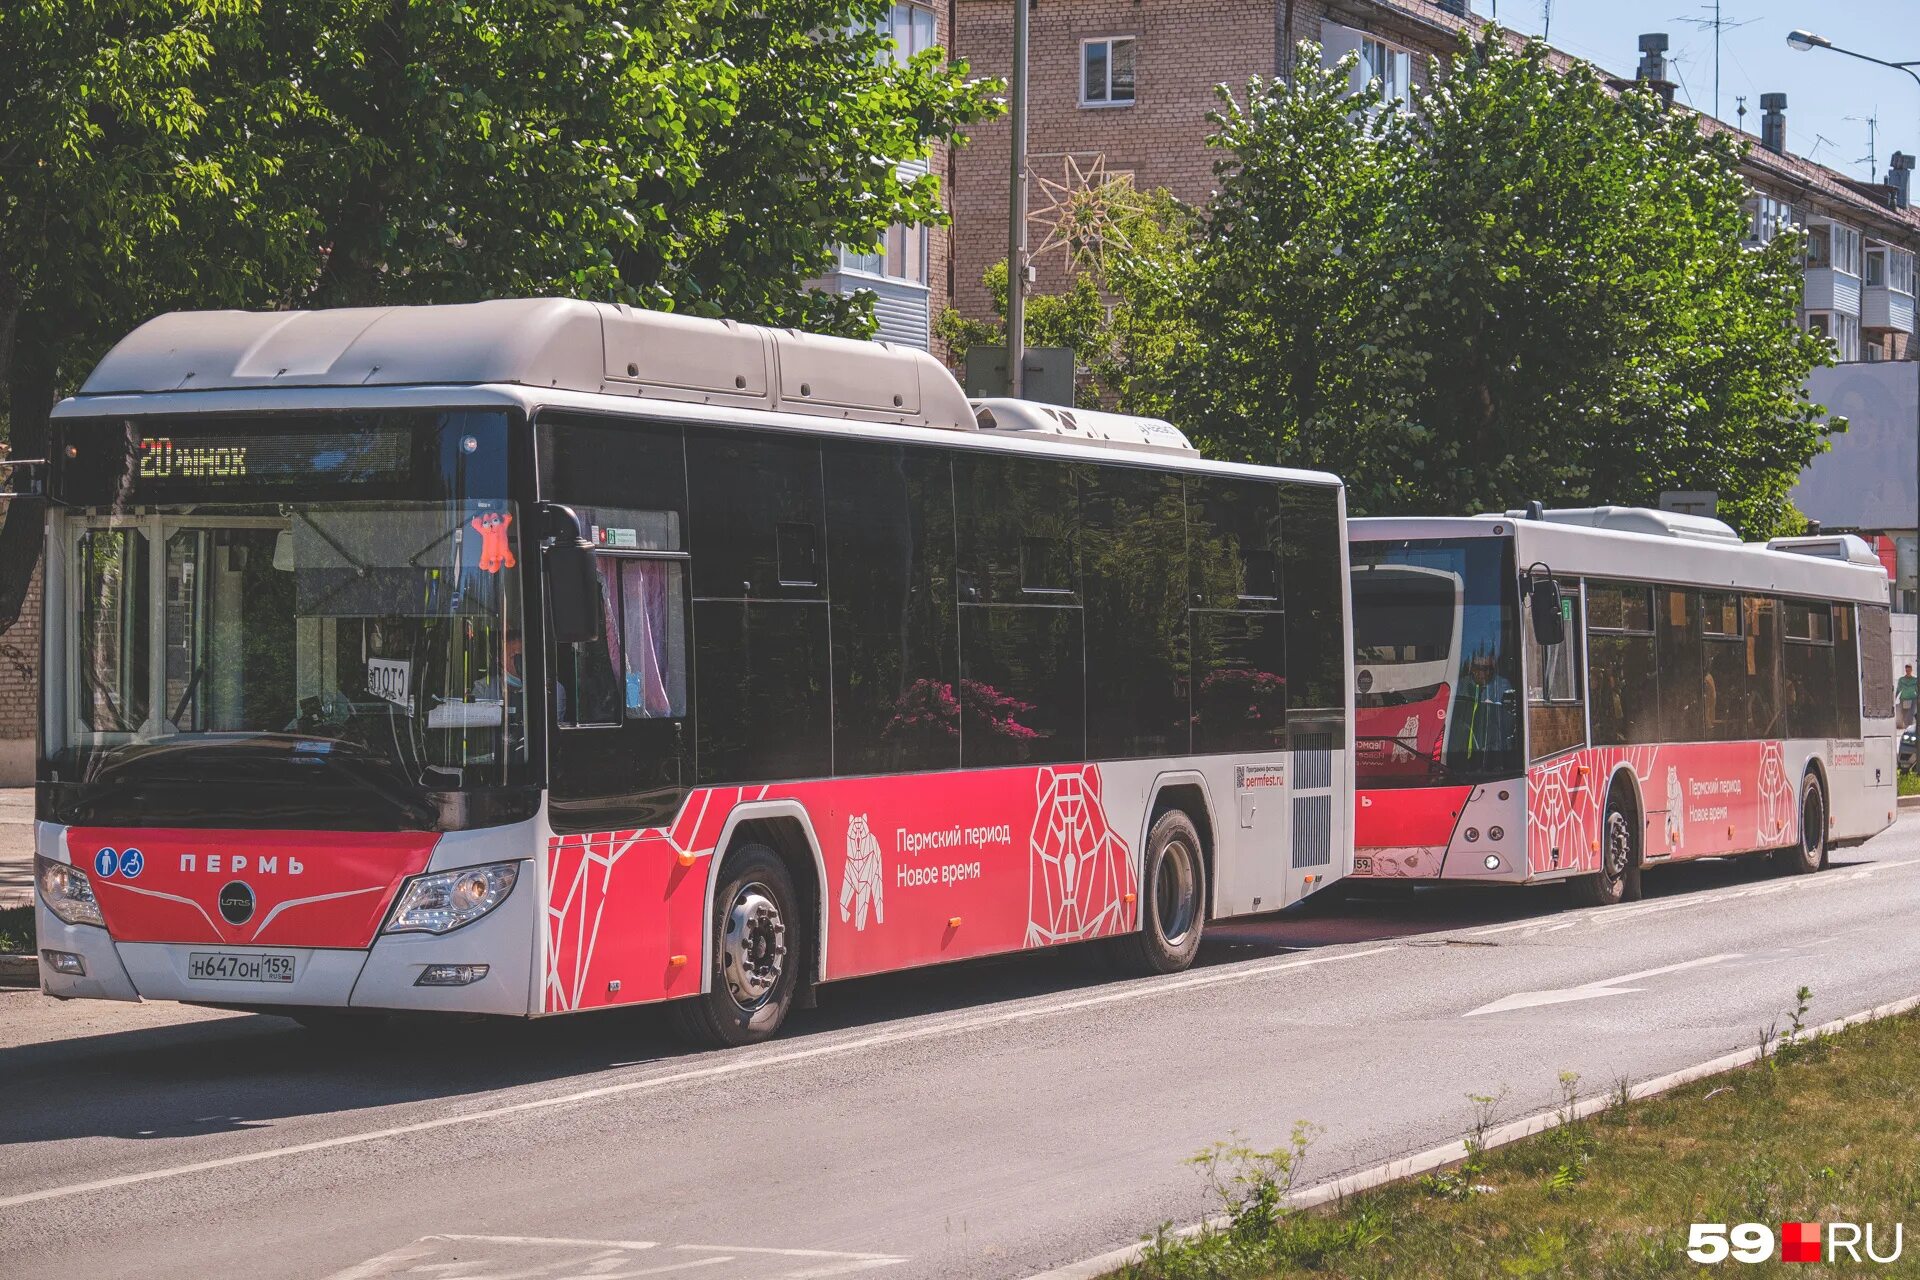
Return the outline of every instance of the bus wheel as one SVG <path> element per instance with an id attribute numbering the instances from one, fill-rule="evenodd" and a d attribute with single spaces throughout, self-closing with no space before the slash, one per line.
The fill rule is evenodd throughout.
<path id="1" fill-rule="evenodd" d="M 1809 874 L 1823 869 L 1828 865 L 1827 808 L 1825 793 L 1817 773 L 1811 770 L 1804 775 L 1800 798 L 1800 828 L 1798 844 L 1779 850 L 1776 856 L 1780 868 L 1790 874 Z"/>
<path id="2" fill-rule="evenodd" d="M 1576 878 L 1569 882 L 1569 891 L 1574 905 L 1595 907 L 1613 905 L 1624 901 L 1637 900 L 1641 895 L 1638 843 L 1630 806 L 1611 796 L 1602 823 L 1601 868 L 1597 873 Z"/>
<path id="3" fill-rule="evenodd" d="M 705 1048 L 737 1046 L 768 1039 L 779 1029 L 794 998 L 805 948 L 799 945 L 804 924 L 798 910 L 798 897 L 786 866 L 772 850 L 761 844 L 744 844 L 734 849 L 723 863 L 711 925 L 712 961 L 706 993 L 673 1002 L 668 1007 L 682 1037 Z"/>
<path id="4" fill-rule="evenodd" d="M 1206 875 L 1202 844 L 1196 828 L 1184 812 L 1170 809 L 1157 820 L 1150 831 L 1142 867 L 1141 927 L 1132 933 L 1109 941 L 1110 956 L 1117 969 L 1138 976 L 1172 973 L 1188 968 L 1196 954 L 1205 923 Z"/>

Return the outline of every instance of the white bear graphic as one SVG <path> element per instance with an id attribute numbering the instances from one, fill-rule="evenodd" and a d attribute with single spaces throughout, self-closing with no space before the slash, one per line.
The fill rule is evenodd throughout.
<path id="1" fill-rule="evenodd" d="M 1676 766 L 1668 766 L 1666 786 L 1667 812 L 1665 824 L 1670 847 L 1676 849 L 1684 847 L 1684 825 L 1682 816 L 1684 812 L 1684 797 Z"/>
<path id="2" fill-rule="evenodd" d="M 839 910 L 843 923 L 851 918 L 856 930 L 864 930 L 870 904 L 877 923 L 884 923 L 883 866 L 879 843 L 870 833 L 866 814 L 851 816 L 847 834 L 846 858 L 839 901 Z"/>

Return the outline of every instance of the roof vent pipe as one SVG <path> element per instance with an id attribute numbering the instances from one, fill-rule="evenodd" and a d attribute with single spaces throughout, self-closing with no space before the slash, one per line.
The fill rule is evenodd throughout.
<path id="1" fill-rule="evenodd" d="M 1669 36 L 1665 33 L 1647 33 L 1639 36 L 1638 43 L 1641 54 L 1635 78 L 1657 92 L 1668 107 L 1672 105 L 1676 87 L 1669 76 L 1667 60 L 1664 55 L 1669 46 Z"/>
<path id="2" fill-rule="evenodd" d="M 1787 105 L 1786 93 L 1762 93 L 1760 103 L 1762 108 L 1761 141 L 1763 147 L 1777 154 L 1786 154 L 1786 126 L 1785 109 Z"/>
<path id="3" fill-rule="evenodd" d="M 1887 186 L 1893 189 L 1895 208 L 1902 209 L 1909 207 L 1911 196 L 1911 179 L 1915 162 L 1914 156 L 1896 151 L 1893 155 L 1885 181 Z"/>

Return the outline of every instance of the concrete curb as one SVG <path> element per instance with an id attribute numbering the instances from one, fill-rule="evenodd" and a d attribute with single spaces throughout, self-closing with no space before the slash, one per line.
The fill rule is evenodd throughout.
<path id="1" fill-rule="evenodd" d="M 0 956 L 0 988 L 39 988 L 40 982 L 37 957 L 32 955 L 18 955 L 6 954 Z"/>
<path id="2" fill-rule="evenodd" d="M 1913 809 L 1920 808 L 1920 794 L 1898 797 L 1897 804 L 1899 809 Z"/>
<path id="3" fill-rule="evenodd" d="M 1464 1139 L 1314 1185 L 1292 1193 L 1285 1199 L 1292 1208 L 1309 1208 L 1462 1161 L 1468 1156 Z M 1604 1110 L 1614 1102 L 1612 1094 L 1582 1098 L 1571 1108 L 1557 1108 L 1489 1129 L 1483 1147 L 1493 1149 Z M 1757 1045 L 1633 1085 L 1629 1096 L 1637 1101 L 1757 1061 L 1763 1054 Z M 1151 1243 L 1143 1241 L 1034 1275 L 1029 1280 L 1096 1280 L 1144 1258 Z M 1920 994 L 1878 1006 L 1810 1028 L 1802 1034 L 1809 1037 L 1829 1035 L 1856 1024 L 1894 1016 L 1920 1007 Z M 1167 1240 L 1181 1240 L 1226 1227 L 1230 1220 L 1226 1215 L 1218 1215 L 1167 1233 Z"/>

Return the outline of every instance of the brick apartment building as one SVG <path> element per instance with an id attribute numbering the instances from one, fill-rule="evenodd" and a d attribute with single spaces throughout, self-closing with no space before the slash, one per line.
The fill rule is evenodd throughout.
<path id="1" fill-rule="evenodd" d="M 1216 85 L 1243 86 L 1253 75 L 1286 76 L 1298 41 L 1316 41 L 1329 61 L 1358 50 L 1357 80 L 1378 76 L 1389 95 L 1404 97 L 1427 77 L 1427 56 L 1452 53 L 1462 31 L 1478 27 L 1462 0 L 1185 0 L 1177 5 L 1140 0 L 1032 0 L 1030 12 L 1028 241 L 1031 250 L 1045 244 L 1065 191 L 1118 180 L 1144 191 L 1162 187 L 1186 202 L 1202 204 L 1213 188 L 1212 153 L 1205 145 Z M 1802 318 L 1834 340 L 1842 361 L 1907 358 L 1915 330 L 1914 261 L 1920 246 L 1920 215 L 1893 186 L 1862 182 L 1784 152 L 1784 95 L 1768 95 L 1765 146 L 1754 146 L 1744 168 L 1754 191 L 1754 236 L 1764 240 L 1786 222 L 1805 226 L 1811 238 Z M 982 318 L 989 310 L 980 275 L 1005 256 L 1009 128 L 1004 120 L 980 126 L 953 158 L 949 197 L 955 221 L 950 290 L 956 308 Z M 1010 71 L 1013 10 L 1008 0 L 951 0 L 955 52 L 982 74 L 1004 76 Z M 1071 279 L 1066 253 L 1056 248 L 1035 254 L 1036 291 L 1057 292 Z M 1665 80 L 1657 51 L 1640 66 L 1649 79 Z M 1889 173 L 1904 181 L 1911 168 Z"/>

